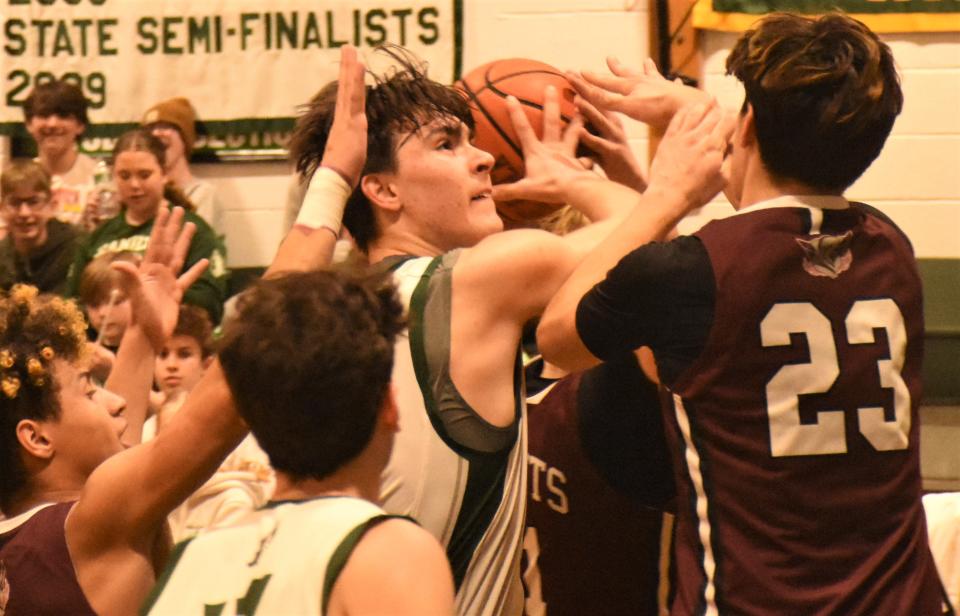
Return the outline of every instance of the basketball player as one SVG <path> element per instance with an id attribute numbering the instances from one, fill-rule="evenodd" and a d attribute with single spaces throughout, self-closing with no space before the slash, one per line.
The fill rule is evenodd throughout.
<path id="1" fill-rule="evenodd" d="M 0 337 L 0 506 L 7 518 L 0 526 L 0 612 L 42 614 L 132 614 L 141 606 L 170 550 L 165 516 L 214 472 L 225 456 L 239 443 L 246 429 L 236 412 L 221 367 L 215 362 L 164 432 L 148 443 L 123 450 L 122 439 L 125 431 L 124 400 L 92 385 L 82 353 L 86 330 L 77 308 L 60 300 L 44 299 L 23 288 L 0 302 L 0 318 L 4 323 Z M 355 182 L 363 165 L 366 133 L 363 106 L 363 69 L 353 48 L 344 47 L 340 81 L 348 84 L 339 100 L 322 171 L 315 175 L 297 223 L 286 237 L 268 273 L 314 268 L 329 262 L 340 224 L 336 198 L 350 191 L 350 182 L 326 167 L 333 167 Z M 191 239 L 190 224 L 181 234 L 182 210 L 159 212 L 142 265 L 120 264 L 137 319 L 124 338 L 117 361 L 121 363 L 128 347 L 148 373 L 153 363 L 152 349 L 160 348 L 173 329 L 182 292 L 201 274 L 204 260 L 176 279 Z"/>
<path id="2" fill-rule="evenodd" d="M 322 271 L 287 275 L 260 283 L 244 295 L 237 315 L 226 327 L 219 357 L 240 412 L 277 471 L 277 489 L 271 504 L 229 527 L 207 531 L 177 546 L 170 566 L 145 607 L 152 614 L 196 614 L 229 604 L 228 613 L 255 612 L 295 614 L 452 614 L 453 582 L 444 552 L 434 537 L 409 520 L 386 515 L 376 504 L 380 474 L 387 461 L 399 423 L 389 384 L 395 336 L 402 329 L 402 309 L 393 286 L 379 276 Z M 210 574 L 210 563 L 218 563 L 215 576 Z"/>
<path id="3" fill-rule="evenodd" d="M 659 412 L 658 387 L 644 376 L 636 357 L 631 353 L 583 372 L 551 379 L 556 370 L 540 358 L 527 365 L 530 486 L 524 548 L 523 575 L 527 616 L 556 616 L 588 614 L 655 616 L 658 612 L 662 568 L 661 547 L 664 515 L 673 493 L 673 480 Z M 542 391 L 535 391 L 536 384 L 547 385 Z"/>
<path id="4" fill-rule="evenodd" d="M 738 213 L 667 243 L 647 243 L 710 195 L 679 208 L 662 201 L 635 215 L 581 264 L 552 302 L 539 327 L 540 347 L 547 359 L 571 370 L 646 344 L 653 348 L 661 380 L 672 394 L 665 421 L 673 445 L 678 487 L 675 614 L 941 614 L 941 590 L 929 549 L 920 496 L 917 413 L 923 333 L 921 288 L 910 244 L 900 230 L 879 211 L 841 196 L 878 155 L 903 104 L 891 50 L 861 23 L 839 14 L 813 18 L 779 14 L 766 17 L 737 41 L 727 61 L 727 70 L 744 83 L 746 97 L 732 138 L 726 192 Z M 691 126 L 721 125 L 718 111 L 702 106 L 685 107 L 671 122 L 667 137 Z M 719 157 L 727 144 L 711 135 L 703 143 L 705 157 Z M 650 191 L 663 190 L 664 169 L 653 170 Z M 661 151 L 652 166 L 669 163 L 669 152 Z"/>
<path id="5" fill-rule="evenodd" d="M 381 487 L 385 510 L 414 517 L 445 544 L 457 588 L 457 610 L 461 615 L 519 614 L 523 605 L 518 570 L 525 501 L 526 448 L 518 348 L 523 324 L 539 313 L 582 255 L 616 226 L 618 208 L 642 199 L 639 193 L 585 171 L 572 156 L 580 120 L 561 132 L 556 91 L 547 90 L 544 118 L 544 141 L 538 141 L 515 100 L 511 102 L 511 115 L 524 144 L 528 177 L 523 181 L 533 199 L 557 203 L 569 202 L 597 223 L 562 238 L 537 230 L 502 231 L 489 178 L 493 157 L 471 145 L 471 114 L 463 98 L 453 89 L 429 80 L 408 60 L 396 72 L 382 79 L 367 92 L 368 156 L 359 186 L 351 195 L 343 218 L 349 231 L 374 265 L 392 271 L 409 314 L 409 332 L 399 340 L 393 377 L 402 427 Z M 294 134 L 290 147 L 300 173 L 310 175 L 326 142 L 328 120 L 336 86 L 331 83 L 315 97 Z M 552 184 L 552 167 L 563 168 L 564 185 Z"/>

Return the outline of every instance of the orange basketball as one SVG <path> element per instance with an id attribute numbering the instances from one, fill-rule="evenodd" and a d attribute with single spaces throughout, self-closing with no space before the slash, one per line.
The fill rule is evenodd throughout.
<path id="1" fill-rule="evenodd" d="M 561 72 L 548 64 L 528 59 L 513 58 L 490 62 L 471 71 L 454 85 L 467 96 L 475 123 L 475 145 L 496 157 L 491 178 L 494 184 L 512 182 L 524 177 L 524 167 L 521 146 L 509 116 L 505 98 L 511 94 L 518 99 L 538 137 L 542 137 L 543 107 L 546 86 L 553 85 L 558 93 L 562 120 L 565 125 L 576 113 L 574 102 L 575 91 Z M 526 224 L 540 219 L 556 210 L 559 205 L 525 201 L 498 203 L 498 211 L 507 222 Z"/>

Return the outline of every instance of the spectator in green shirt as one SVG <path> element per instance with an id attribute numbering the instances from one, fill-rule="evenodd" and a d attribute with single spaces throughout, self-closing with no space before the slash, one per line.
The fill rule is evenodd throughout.
<path id="1" fill-rule="evenodd" d="M 164 170 L 165 148 L 157 138 L 144 129 L 136 129 L 123 134 L 118 140 L 113 152 L 113 174 L 122 207 L 118 215 L 102 223 L 81 247 L 77 259 L 71 269 L 69 288 L 72 295 L 77 296 L 80 277 L 86 264 L 99 255 L 127 251 L 143 254 L 145 250 L 155 218 L 161 207 L 180 206 L 186 209 L 185 221 L 194 223 L 196 228 L 184 266 L 185 270 L 201 259 L 209 258 L 210 266 L 200 279 L 185 291 L 183 302 L 206 309 L 215 324 L 220 321 L 227 290 L 227 273 L 224 248 L 209 225 L 193 211 L 193 206 L 185 196 L 169 182 Z"/>

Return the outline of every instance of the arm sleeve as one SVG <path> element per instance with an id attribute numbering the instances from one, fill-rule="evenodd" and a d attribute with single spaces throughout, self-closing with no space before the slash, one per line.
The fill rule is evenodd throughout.
<path id="1" fill-rule="evenodd" d="M 586 348 L 600 359 L 611 359 L 642 346 L 650 346 L 654 351 L 662 376 L 671 377 L 697 357 L 704 347 L 712 320 L 715 297 L 715 281 L 709 257 L 701 241 L 693 236 L 683 236 L 668 242 L 647 244 L 626 255 L 578 304 L 576 319 L 577 331 Z"/>

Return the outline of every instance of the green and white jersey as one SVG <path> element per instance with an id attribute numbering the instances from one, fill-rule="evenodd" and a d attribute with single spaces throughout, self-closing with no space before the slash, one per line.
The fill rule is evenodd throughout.
<path id="1" fill-rule="evenodd" d="M 413 517 L 444 545 L 454 575 L 457 612 L 465 616 L 492 616 L 520 614 L 522 610 L 522 588 L 518 571 L 526 504 L 526 425 L 519 360 L 515 380 L 516 416 L 512 425 L 502 428 L 487 423 L 463 399 L 452 382 L 450 370 L 451 277 L 459 250 L 434 258 L 424 257 L 393 263 L 393 275 L 408 313 L 408 330 L 398 337 L 393 369 L 393 380 L 400 416 L 400 430 L 381 483 L 381 500 L 386 511 Z"/>
<path id="2" fill-rule="evenodd" d="M 342 496 L 332 496 L 303 501 L 274 503 L 256 512 L 239 525 L 205 532 L 176 545 L 169 563 L 141 610 L 141 614 L 166 615 L 201 614 L 212 616 L 268 614 L 324 614 L 335 582 L 356 545 L 370 527 L 388 516 L 377 506 L 365 500 Z"/>

